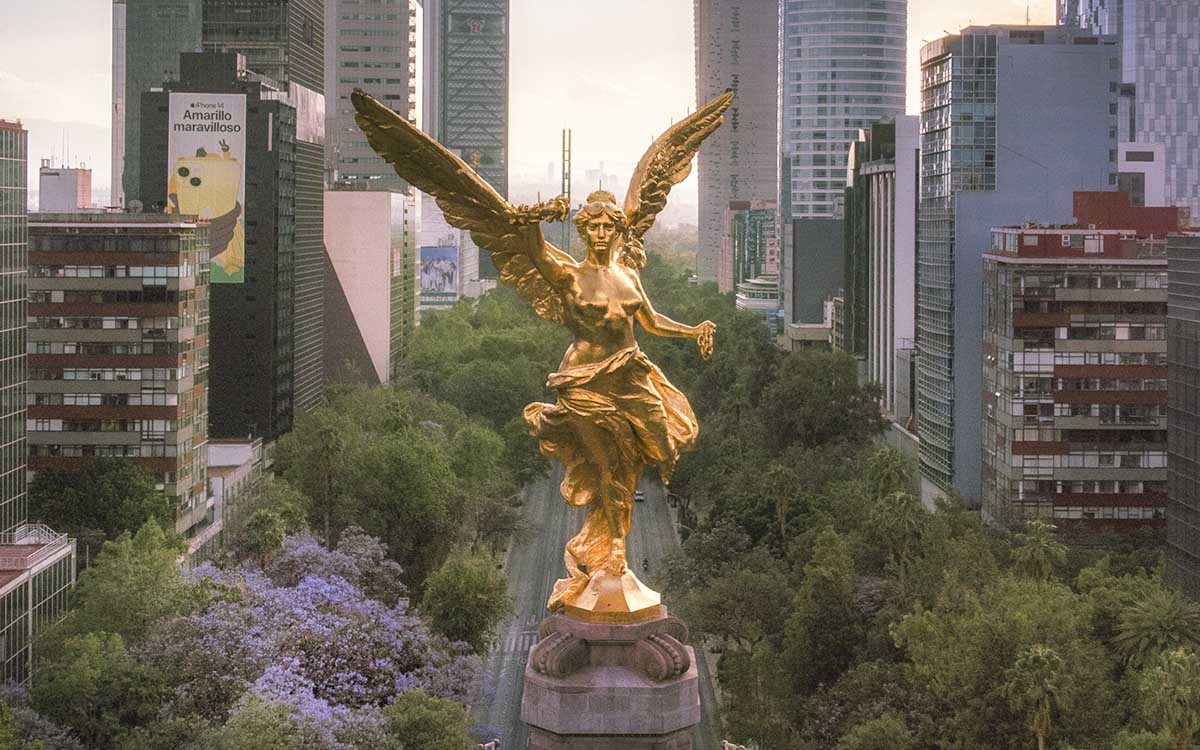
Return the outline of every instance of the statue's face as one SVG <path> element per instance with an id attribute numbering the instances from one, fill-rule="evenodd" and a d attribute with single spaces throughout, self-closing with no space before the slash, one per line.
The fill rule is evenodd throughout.
<path id="1" fill-rule="evenodd" d="M 590 247 L 599 250 L 608 250 L 616 232 L 616 224 L 606 213 L 588 221 L 585 228 Z"/>

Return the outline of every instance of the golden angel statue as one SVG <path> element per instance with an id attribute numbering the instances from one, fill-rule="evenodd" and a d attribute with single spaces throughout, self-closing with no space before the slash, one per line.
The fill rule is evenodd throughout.
<path id="1" fill-rule="evenodd" d="M 630 529 L 634 494 L 644 466 L 657 466 L 665 483 L 682 452 L 693 449 L 698 433 L 698 423 L 687 400 L 639 348 L 634 332 L 635 322 L 652 335 L 695 338 L 705 359 L 711 355 L 715 325 L 708 321 L 691 327 L 657 313 L 641 284 L 639 271 L 645 264 L 643 237 L 665 205 L 669 189 L 687 177 L 701 142 L 719 126 L 734 94 L 723 94 L 671 128 L 654 142 L 637 167 L 622 209 L 610 192 L 594 191 L 572 219 L 589 252 L 581 263 L 544 240 L 540 221 L 568 219 L 570 212 L 565 197 L 532 206 L 511 206 L 465 162 L 371 97 L 356 89 L 352 98 L 358 124 L 372 147 L 412 186 L 435 197 L 449 224 L 470 231 L 475 244 L 491 253 L 502 282 L 515 288 L 540 317 L 563 324 L 575 338 L 547 384 L 558 396 L 555 404 L 535 403 L 525 407 L 524 420 L 545 455 L 561 462 L 566 474 L 560 488 L 567 503 L 587 508 L 582 530 L 566 544 L 564 558 L 568 575 L 556 583 L 547 606 L 580 616 L 607 611 L 614 616 L 658 609 L 658 594 L 644 587 L 626 566 L 625 539 Z"/>

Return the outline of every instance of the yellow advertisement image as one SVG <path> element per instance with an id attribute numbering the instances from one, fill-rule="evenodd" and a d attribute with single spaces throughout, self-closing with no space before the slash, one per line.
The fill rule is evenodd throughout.
<path id="1" fill-rule="evenodd" d="M 241 283 L 244 279 L 245 254 L 242 206 L 238 199 L 241 185 L 242 164 L 230 154 L 228 145 L 222 140 L 220 153 L 209 153 L 202 149 L 198 150 L 195 156 L 176 158 L 168 185 L 169 212 L 196 215 L 209 221 L 210 254 L 212 270 L 211 283 Z"/>
<path id="2" fill-rule="evenodd" d="M 167 212 L 183 215 L 193 215 L 208 223 L 210 284 L 241 284 L 245 282 L 246 252 L 245 230 L 246 212 L 245 181 L 246 159 L 246 112 L 245 95 L 198 92 L 174 92 L 170 94 L 167 175 Z"/>

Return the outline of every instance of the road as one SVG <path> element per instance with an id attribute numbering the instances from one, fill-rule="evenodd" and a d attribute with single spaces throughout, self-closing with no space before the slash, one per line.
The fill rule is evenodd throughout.
<path id="1" fill-rule="evenodd" d="M 547 479 L 525 488 L 524 512 L 534 531 L 526 539 L 511 545 L 506 564 L 508 588 L 514 600 L 514 615 L 501 629 L 501 633 L 485 664 L 491 690 L 473 707 L 474 722 L 497 730 L 505 750 L 524 750 L 527 743 L 527 730 L 520 717 L 524 670 L 529 650 L 536 642 L 538 625 L 546 614 L 545 605 L 554 581 L 563 574 L 562 552 L 565 542 L 577 532 L 582 520 L 583 510 L 569 507 L 561 498 L 557 487 L 562 475 L 556 473 Z M 679 548 L 664 490 L 658 482 L 644 480 L 642 484 L 647 499 L 635 505 L 632 530 L 627 542 L 627 554 L 631 565 L 644 581 L 652 585 L 666 555 Z M 702 653 L 698 650 L 702 718 L 693 735 L 694 750 L 709 750 L 719 746 L 715 732 L 716 702 Z M 649 573 L 642 573 L 642 559 L 649 560 Z"/>

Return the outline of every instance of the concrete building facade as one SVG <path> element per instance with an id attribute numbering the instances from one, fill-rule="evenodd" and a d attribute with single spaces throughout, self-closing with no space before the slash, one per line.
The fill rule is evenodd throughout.
<path id="1" fill-rule="evenodd" d="M 918 239 L 917 404 L 923 498 L 955 489 L 971 503 L 979 502 L 981 466 L 980 444 L 981 408 L 982 253 L 990 245 L 990 228 L 1019 220 L 1050 224 L 1072 224 L 1072 190 L 1114 190 L 1117 183 L 1117 107 L 1120 61 L 1116 38 L 1095 36 L 1067 27 L 991 26 L 971 27 L 923 46 L 921 53 L 921 185 Z"/>
<path id="2" fill-rule="evenodd" d="M 326 110 L 326 167 L 330 183 L 373 190 L 407 188 L 392 167 L 373 151 L 355 122 L 351 94 L 355 88 L 361 88 L 420 128 L 422 124 L 424 17 L 421 4 L 416 0 L 326 0 L 325 74 Z"/>
<path id="3" fill-rule="evenodd" d="M 1177 208 L 1129 208 L 1124 193 L 1094 193 L 1076 195 L 1078 223 L 1064 226 L 1029 225 L 993 228 L 990 251 L 984 256 L 983 407 L 982 511 L 988 521 L 1013 527 L 1033 518 L 1092 529 L 1123 529 L 1164 526 L 1167 501 L 1167 282 L 1166 235 L 1181 223 Z"/>
<path id="4" fill-rule="evenodd" d="M 894 418 L 899 384 L 897 351 L 912 347 L 915 339 L 916 296 L 916 235 L 919 147 L 919 118 L 904 116 L 880 123 L 863 132 L 850 149 L 845 204 L 845 290 L 848 351 L 863 360 L 865 380 L 879 384 L 883 391 L 881 409 Z"/>
<path id="5" fill-rule="evenodd" d="M 70 212 L 90 208 L 92 204 L 91 186 L 92 182 L 92 170 L 84 167 L 75 168 L 51 167 L 49 160 L 43 158 L 39 173 L 38 209 L 43 212 Z"/>
<path id="6" fill-rule="evenodd" d="M 129 458 L 152 472 L 176 512 L 175 530 L 188 539 L 211 523 L 207 493 L 209 274 L 207 225 L 179 215 L 110 213 L 42 214 L 30 221 L 27 439 L 30 472 L 51 469 L 76 472 L 98 457 Z"/>
<path id="7" fill-rule="evenodd" d="M 703 280 L 719 280 L 723 269 L 717 262 L 723 247 L 723 221 L 730 202 L 776 200 L 779 14 L 778 3 L 761 0 L 694 0 L 694 23 L 696 66 L 696 94 L 697 108 L 728 89 L 737 94 L 725 117 L 725 123 L 704 144 L 698 156 L 699 232 L 697 275 Z"/>
<path id="8" fill-rule="evenodd" d="M 140 177 L 140 148 L 141 94 L 178 77 L 180 53 L 197 51 L 201 44 L 202 0 L 113 0 L 112 94 L 111 206 L 125 206 L 128 200 L 141 200 Z"/>
<path id="9" fill-rule="evenodd" d="M 416 328 L 418 303 L 417 284 L 416 230 L 418 202 L 413 195 L 387 191 L 342 190 L 325 193 L 325 228 L 331 271 L 327 277 L 325 370 L 330 379 L 337 382 L 355 381 L 373 384 L 391 384 L 398 375 Z"/>

